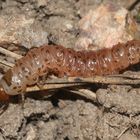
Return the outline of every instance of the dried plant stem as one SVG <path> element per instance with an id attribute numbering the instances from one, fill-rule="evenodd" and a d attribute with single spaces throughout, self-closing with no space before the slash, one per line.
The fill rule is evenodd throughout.
<path id="1" fill-rule="evenodd" d="M 3 71 L 7 71 L 9 68 L 10 67 L 3 64 L 0 62 L 0 68 L 4 69 L 3 70 Z"/>
<path id="2" fill-rule="evenodd" d="M 22 56 L 12 52 L 8 50 L 1 47 L 0 46 L 0 51 L 1 53 L 7 55 L 5 56 L 9 56 L 13 58 L 18 59 L 22 58 Z M 2 65 L 10 68 L 14 66 L 14 64 L 4 60 L 0 59 L 0 62 Z"/>
<path id="3" fill-rule="evenodd" d="M 127 78 L 128 77 L 123 77 L 123 74 L 122 77 L 118 77 L 111 75 L 113 76 L 96 76 L 88 78 L 72 77 L 64 78 L 60 78 L 49 80 L 47 80 L 45 84 L 52 84 L 56 83 L 55 84 L 63 83 L 67 84 L 65 83 L 96 83 L 111 84 L 117 84 L 121 85 L 126 84 L 127 86 L 127 84 L 129 85 L 140 84 L 140 79 L 129 79 L 129 77 Z"/>
<path id="4" fill-rule="evenodd" d="M 14 66 L 14 64 L 7 61 L 3 60 L 0 59 L 0 63 L 4 65 L 4 66 L 8 66 L 10 68 Z"/>
<path id="5" fill-rule="evenodd" d="M 89 78 L 78 78 L 79 82 L 81 79 L 81 81 L 89 83 L 97 83 L 112 84 L 116 84 L 125 85 L 123 84 L 127 85 L 128 84 L 129 85 L 140 84 L 140 80 L 131 80 L 126 78 L 120 77 L 116 77 L 110 76 L 112 77 L 104 76 L 94 76 L 96 77 L 91 78 L 93 77 Z M 73 81 L 75 79 L 71 78 L 69 78 Z"/>
<path id="6" fill-rule="evenodd" d="M 60 78 L 49 80 L 47 80 L 47 81 L 42 88 L 41 90 L 38 86 L 30 87 L 28 87 L 26 91 L 29 92 L 44 90 L 50 90 L 54 89 L 63 88 L 65 91 L 66 89 L 64 88 L 73 88 L 71 89 L 67 89 L 71 92 L 78 94 L 94 101 L 96 100 L 96 94 L 93 92 L 87 89 L 82 89 L 84 88 L 80 86 L 89 83 L 97 83 L 108 84 L 129 85 L 136 85 L 140 84 L 140 80 L 132 80 L 121 77 L 112 77 L 114 76 L 110 77 L 100 76 L 96 76 L 93 78 L 80 78 L 74 77 L 64 78 Z"/>
<path id="7" fill-rule="evenodd" d="M 79 89 L 77 90 L 69 90 L 70 92 L 75 93 L 84 97 L 86 97 L 86 98 L 91 100 L 94 101 L 96 100 L 96 93 L 90 90 L 86 89 Z"/>
<path id="8" fill-rule="evenodd" d="M 82 83 L 77 83 L 67 84 L 63 84 L 59 83 L 61 84 L 47 84 L 43 85 L 43 87 L 41 89 L 36 85 L 32 87 L 28 87 L 26 91 L 26 92 L 30 92 L 44 90 L 49 90 L 61 88 L 72 87 L 80 85 L 82 85 Z"/>
<path id="9" fill-rule="evenodd" d="M 126 73 L 115 75 L 109 75 L 109 77 L 120 77 L 132 79 L 140 79 L 140 72 L 126 72 Z"/>
<path id="10" fill-rule="evenodd" d="M 1 47 L 0 48 L 0 52 L 8 56 L 18 59 L 22 58 L 22 56 L 12 52 L 8 50 Z"/>
<path id="11" fill-rule="evenodd" d="M 119 140 L 122 135 L 127 131 L 129 130 L 129 127 L 127 127 L 117 136 L 117 140 Z"/>

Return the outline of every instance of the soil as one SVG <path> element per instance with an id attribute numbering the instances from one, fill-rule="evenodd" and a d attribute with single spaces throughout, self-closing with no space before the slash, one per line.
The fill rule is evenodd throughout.
<path id="1" fill-rule="evenodd" d="M 48 98 L 44 96 L 43 97 L 33 94 L 35 96 L 27 96 L 24 103 L 14 98 L 11 102 L 5 103 L 1 103 L 0 128 L 0 140 L 117 140 L 115 139 L 124 140 L 140 140 L 140 88 L 138 85 L 134 87 L 123 85 L 112 85 L 96 87 L 95 91 L 97 96 L 97 101 L 92 101 L 66 91 L 59 90 L 54 92 L 53 96 Z M 42 43 L 55 44 L 60 44 L 66 47 L 73 47 L 76 41 L 78 33 L 77 23 L 87 13 L 89 9 L 97 7 L 100 4 L 109 0 L 45 0 L 0 0 L 0 15 L 2 16 L 25 15 L 27 19 L 34 19 L 34 23 L 38 26 L 32 27 L 35 32 L 46 32 L 44 38 L 37 36 L 37 38 L 42 39 L 38 44 Z M 131 9 L 131 12 L 135 17 L 140 7 L 140 3 L 133 4 L 135 0 L 116 0 L 117 3 Z M 35 39 L 27 44 L 28 48 L 35 44 Z M 25 45 L 26 40 L 24 37 L 24 42 L 20 45 Z M 18 41 L 23 39 L 21 37 Z"/>

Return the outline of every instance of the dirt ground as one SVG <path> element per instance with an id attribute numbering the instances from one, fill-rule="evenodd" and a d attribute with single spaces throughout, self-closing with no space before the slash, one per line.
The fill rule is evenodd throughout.
<path id="1" fill-rule="evenodd" d="M 54 91 L 56 93 L 49 97 L 41 97 L 37 94 L 33 96 L 26 97 L 23 109 L 22 103 L 15 101 L 8 103 L 1 104 L 1 106 L 6 108 L 4 112 L 0 116 L 0 140 L 118 140 L 140 140 L 140 89 L 139 85 L 134 86 L 122 85 L 96 86 L 94 83 L 92 88 L 96 87 L 96 89 L 97 101 L 92 101 L 80 96 L 62 90 Z M 60 44 L 66 47 L 70 47 L 74 46 L 78 34 L 77 25 L 79 21 L 89 9 L 93 9 L 103 2 L 110 0 L 0 0 L 0 16 L 8 17 L 10 16 L 17 15 L 22 21 L 22 15 L 26 16 L 29 20 L 31 19 L 35 21 L 34 25 L 31 29 L 36 31 L 36 33 L 44 33 L 29 41 L 26 37 L 21 39 L 21 44 L 30 47 L 37 44 L 38 45 L 47 43 L 52 44 Z M 140 8 L 140 3 L 136 3 L 136 5 L 130 6 L 136 1 L 132 0 L 115 0 L 113 1 L 127 8 L 131 9 L 132 14 L 136 16 L 139 6 Z"/>

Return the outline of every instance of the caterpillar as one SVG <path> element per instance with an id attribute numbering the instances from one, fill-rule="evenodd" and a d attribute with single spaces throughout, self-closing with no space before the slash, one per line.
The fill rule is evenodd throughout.
<path id="1" fill-rule="evenodd" d="M 101 50 L 93 51 L 75 51 L 74 49 L 70 48 L 66 48 L 62 46 L 56 45 L 47 45 L 36 48 L 31 49 L 25 56 L 18 60 L 13 68 L 8 70 L 1 80 L 0 83 L 1 95 L 1 99 L 6 99 L 11 95 L 15 95 L 20 94 L 26 91 L 27 86 L 33 85 L 37 83 L 40 77 L 53 74 L 59 77 L 67 76 L 86 77 L 90 77 L 96 75 L 106 75 L 115 73 L 125 69 L 130 65 L 138 63 L 140 60 L 140 40 L 132 40 L 125 43 L 119 43 L 111 48 L 109 49 L 106 48 Z"/>

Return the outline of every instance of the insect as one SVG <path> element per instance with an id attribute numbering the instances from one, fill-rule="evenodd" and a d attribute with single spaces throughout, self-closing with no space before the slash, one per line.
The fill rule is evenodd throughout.
<path id="1" fill-rule="evenodd" d="M 28 86 L 33 85 L 38 83 L 39 79 L 39 77 L 46 75 L 48 76 L 53 74 L 59 77 L 67 76 L 86 77 L 90 77 L 96 75 L 106 75 L 115 73 L 125 69 L 130 65 L 138 63 L 140 60 L 140 40 L 132 40 L 125 43 L 120 43 L 116 45 L 109 49 L 106 48 L 101 50 L 95 51 L 74 51 L 76 50 L 70 48 L 66 48 L 62 46 L 56 45 L 50 45 L 42 46 L 38 48 L 34 48 L 29 51 L 24 57 L 18 60 L 13 68 L 8 70 L 1 80 L 0 83 L 0 99 L 3 100 L 7 100 L 10 95 L 17 95 L 25 92 L 27 87 Z"/>

